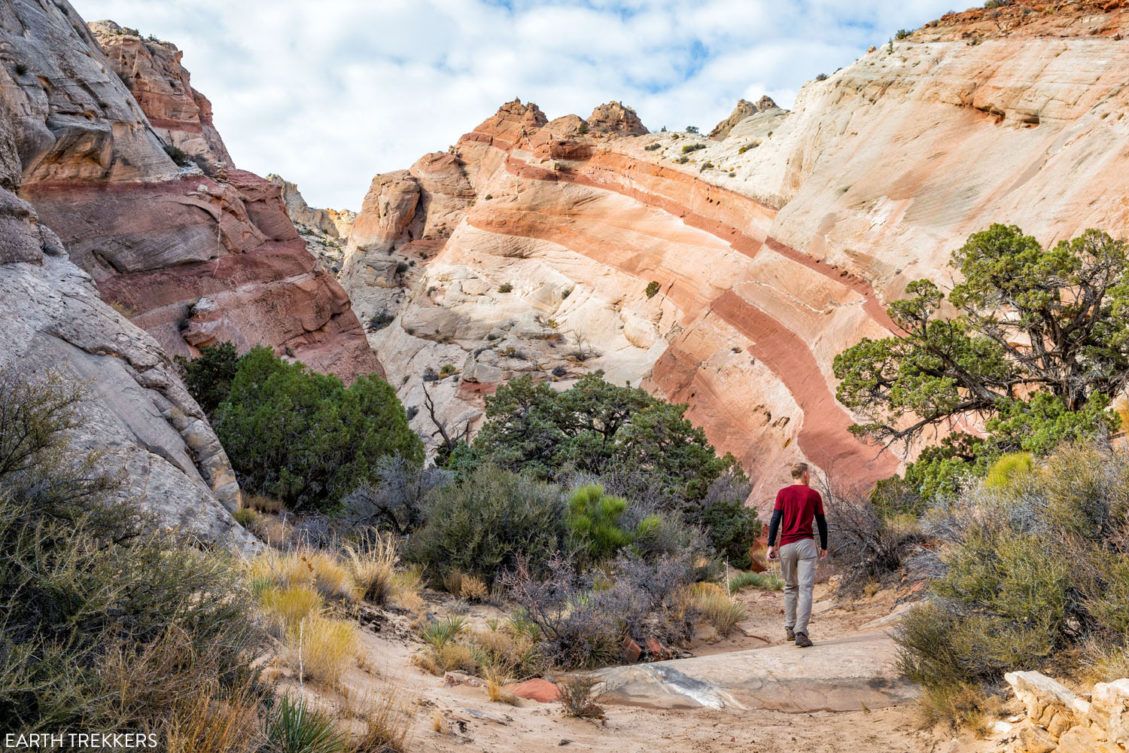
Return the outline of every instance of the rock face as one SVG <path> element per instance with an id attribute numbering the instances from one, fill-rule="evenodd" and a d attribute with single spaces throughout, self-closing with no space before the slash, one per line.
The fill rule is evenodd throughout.
<path id="1" fill-rule="evenodd" d="M 392 382 L 408 405 L 419 409 L 413 424 L 425 434 L 433 431 L 423 405 L 425 383 L 450 430 L 478 422 L 483 394 L 517 373 L 530 372 L 565 386 L 581 372 L 599 367 L 614 381 L 641 384 L 666 398 L 690 404 L 689 415 L 720 449 L 733 452 L 754 477 L 754 500 L 767 505 L 789 462 L 805 457 L 843 486 L 864 485 L 895 471 L 902 458 L 859 442 L 846 431 L 853 418 L 834 400 L 833 356 L 863 337 L 883 337 L 894 328 L 883 308 L 915 277 L 949 282 L 947 259 L 969 234 L 994 222 L 1014 222 L 1047 243 L 1095 225 L 1121 236 L 1129 229 L 1129 176 L 1120 157 L 1129 151 L 1128 91 L 1129 47 L 1115 38 L 1124 29 L 1125 13 L 1117 2 L 1069 4 L 1018 30 L 968 38 L 952 17 L 861 57 L 855 64 L 802 88 L 792 113 L 771 106 L 739 120 L 720 141 L 678 132 L 633 136 L 600 135 L 592 117 L 586 134 L 575 116 L 548 121 L 536 106 L 512 101 L 457 142 L 446 175 L 458 194 L 434 193 L 406 172 L 377 177 L 348 246 L 344 280 L 365 320 L 377 315 L 368 337 L 387 357 Z M 448 363 L 457 374 L 426 384 L 421 378 Z M 409 228 L 436 227 L 427 238 Z"/>
<path id="2" fill-rule="evenodd" d="M 648 131 L 634 110 L 617 101 L 614 101 L 597 106 L 591 114 L 587 122 L 590 130 L 596 133 L 613 134 L 627 136 L 646 135 Z"/>
<path id="3" fill-rule="evenodd" d="M 0 323 L 0 372 L 6 380 L 27 381 L 54 379 L 83 391 L 78 424 L 70 433 L 71 445 L 79 452 L 97 451 L 103 455 L 105 468 L 120 469 L 122 499 L 137 503 L 164 524 L 199 539 L 245 552 L 254 551 L 260 544 L 237 524 L 230 513 L 240 506 L 239 489 L 227 457 L 200 408 L 186 391 L 168 357 L 152 338 L 102 301 L 90 277 L 71 262 L 59 238 L 39 220 L 32 206 L 15 195 L 21 176 L 15 126 L 19 122 L 0 105 Z"/>
<path id="4" fill-rule="evenodd" d="M 105 23 L 95 27 L 113 56 L 109 59 L 73 9 L 64 1 L 15 0 L 0 10 L 0 41 L 9 51 L 0 83 L 0 100 L 15 114 L 15 140 L 23 175 L 20 196 L 34 206 L 40 220 L 59 235 L 74 261 L 93 278 L 104 298 L 155 337 L 168 353 L 191 355 L 205 345 L 228 339 L 244 349 L 261 343 L 344 378 L 380 369 L 345 294 L 331 273 L 318 267 L 286 214 L 278 186 L 250 173 L 235 170 L 211 124 L 209 105 L 192 90 L 176 48 Z M 171 146 L 198 157 L 207 174 L 195 163 L 178 167 L 166 152 L 178 154 Z"/>
<path id="5" fill-rule="evenodd" d="M 1094 685 L 1090 701 L 1084 700 L 1056 681 L 1038 672 L 1011 672 L 1004 676 L 1025 708 L 1026 718 L 1012 730 L 1006 749 L 1010 753 L 1123 753 L 1129 749 L 1129 678 Z"/>
<path id="6" fill-rule="evenodd" d="M 344 256 L 344 245 L 356 218 L 356 213 L 349 210 L 310 208 L 300 192 L 297 185 L 277 175 L 267 175 L 268 180 L 279 187 L 287 213 L 307 247 L 324 268 L 336 275 L 341 272 Z"/>
<path id="7" fill-rule="evenodd" d="M 181 64 L 182 52 L 172 43 L 151 39 L 143 39 L 136 30 L 126 29 L 111 21 L 98 21 L 89 25 L 89 29 L 111 62 L 113 68 L 138 103 L 163 142 L 182 151 L 188 157 L 199 158 L 212 167 L 220 167 L 234 164 L 212 121 L 212 107 L 209 100 L 191 86 L 189 73 Z"/>
<path id="8" fill-rule="evenodd" d="M 763 96 L 756 105 L 742 98 L 738 102 L 733 111 L 727 118 L 716 125 L 709 134 L 710 139 L 724 140 L 738 123 L 760 112 L 778 108 L 776 104 L 769 96 Z"/>

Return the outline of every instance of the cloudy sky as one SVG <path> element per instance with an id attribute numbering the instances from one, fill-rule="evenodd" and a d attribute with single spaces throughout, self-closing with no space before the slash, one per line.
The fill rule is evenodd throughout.
<path id="1" fill-rule="evenodd" d="M 271 0 L 71 0 L 85 20 L 110 19 L 178 44 L 196 87 L 213 101 L 216 123 L 237 165 L 258 173 L 277 172 L 298 183 L 311 205 L 357 209 L 373 174 L 408 166 L 427 151 L 443 150 L 506 101 L 516 97 L 538 103 L 550 118 L 569 113 L 586 116 L 596 104 L 616 98 L 635 108 L 648 128 L 698 126 L 705 130 L 727 115 L 740 96 L 754 101 L 765 93 L 787 108 L 804 81 L 846 65 L 871 45 L 967 4 L 954 0 Z"/>

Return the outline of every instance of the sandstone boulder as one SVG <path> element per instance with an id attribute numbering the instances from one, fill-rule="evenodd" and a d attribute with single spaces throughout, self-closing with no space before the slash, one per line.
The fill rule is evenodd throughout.
<path id="1" fill-rule="evenodd" d="M 724 140 L 738 123 L 760 112 L 778 108 L 776 104 L 770 97 L 764 95 L 755 104 L 744 99 L 740 99 L 732 112 L 727 118 L 719 122 L 709 133 L 710 138 L 716 140 Z"/>
<path id="2" fill-rule="evenodd" d="M 629 136 L 645 135 L 649 132 L 633 109 L 618 101 L 613 101 L 597 106 L 587 120 L 589 131 L 596 133 Z"/>

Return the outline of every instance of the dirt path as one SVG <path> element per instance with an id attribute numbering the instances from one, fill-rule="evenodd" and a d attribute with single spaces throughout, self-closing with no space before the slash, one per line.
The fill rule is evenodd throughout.
<path id="1" fill-rule="evenodd" d="M 805 651 L 783 643 L 781 594 L 748 590 L 738 595 L 749 615 L 730 638 L 694 647 L 695 657 L 664 663 L 724 691 L 738 703 L 717 708 L 697 707 L 660 708 L 619 702 L 610 696 L 602 701 L 608 717 L 602 723 L 564 717 L 559 704 L 521 701 L 515 706 L 489 702 L 484 688 L 473 684 L 451 684 L 418 669 L 410 660 L 419 646 L 406 638 L 405 625 L 386 624 L 377 632 L 362 632 L 362 660 L 343 677 L 343 690 L 333 697 L 316 696 L 342 718 L 388 698 L 411 719 L 410 752 L 550 753 L 561 749 L 605 753 L 718 753 L 736 751 L 751 753 L 939 753 L 947 750 L 947 741 L 920 728 L 911 689 L 891 675 L 892 644 L 886 634 L 895 602 L 890 592 L 842 606 L 831 600 L 826 585 L 819 585 L 811 632 L 817 647 Z M 626 670 L 654 671 L 658 664 L 632 666 Z M 792 677 L 805 677 L 803 688 L 787 680 Z"/>

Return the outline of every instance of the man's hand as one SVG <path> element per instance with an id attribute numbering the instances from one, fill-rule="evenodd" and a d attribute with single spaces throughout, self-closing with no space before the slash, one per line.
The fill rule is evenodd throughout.
<path id="1" fill-rule="evenodd" d="M 776 546 L 769 546 L 767 550 L 767 556 L 768 560 L 773 560 L 777 559 L 778 551 Z"/>
<path id="2" fill-rule="evenodd" d="M 829 553 L 828 549 L 820 549 L 819 554 L 819 559 L 823 560 L 827 558 Z"/>

